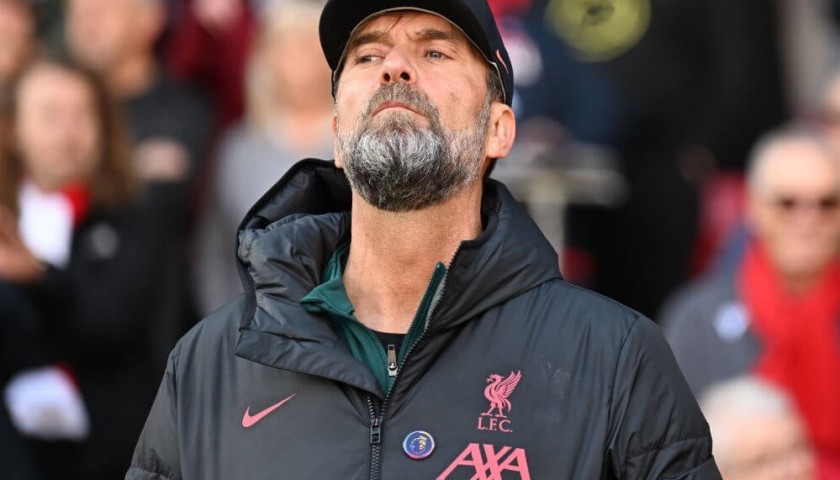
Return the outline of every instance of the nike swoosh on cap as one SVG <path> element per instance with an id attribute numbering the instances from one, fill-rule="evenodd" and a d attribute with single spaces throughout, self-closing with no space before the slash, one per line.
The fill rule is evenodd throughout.
<path id="1" fill-rule="evenodd" d="M 295 393 L 288 397 L 265 409 L 259 412 L 254 415 L 250 415 L 250 405 L 246 410 L 242 419 L 242 425 L 244 428 L 248 428 L 254 425 L 260 421 L 265 417 L 294 397 Z"/>

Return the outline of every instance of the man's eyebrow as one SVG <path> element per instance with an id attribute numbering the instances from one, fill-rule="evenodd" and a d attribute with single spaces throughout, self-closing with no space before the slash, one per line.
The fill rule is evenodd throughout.
<path id="1" fill-rule="evenodd" d="M 439 40 L 448 41 L 454 43 L 464 43 L 462 36 L 458 35 L 452 30 L 443 30 L 436 28 L 429 27 L 420 30 L 413 35 L 417 41 L 422 41 Z M 374 43 L 382 42 L 387 35 L 387 31 L 370 31 L 353 37 L 350 41 L 346 50 L 350 52 L 364 45 Z"/>
<path id="2" fill-rule="evenodd" d="M 386 34 L 384 31 L 373 31 L 365 33 L 353 37 L 350 41 L 346 51 L 350 52 L 364 45 L 373 43 L 377 43 L 382 41 Z"/>
<path id="3" fill-rule="evenodd" d="M 458 43 L 463 39 L 458 35 L 452 30 L 443 30 L 429 27 L 421 30 L 415 34 L 415 35 L 418 40 L 443 40 Z"/>

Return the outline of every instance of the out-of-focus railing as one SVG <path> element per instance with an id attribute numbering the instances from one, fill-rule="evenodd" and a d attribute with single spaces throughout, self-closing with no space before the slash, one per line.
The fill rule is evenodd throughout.
<path id="1" fill-rule="evenodd" d="M 611 207 L 616 206 L 623 202 L 628 192 L 628 185 L 621 172 L 618 157 L 607 147 L 576 142 L 557 143 L 530 139 L 523 139 L 513 148 L 507 158 L 499 160 L 492 177 L 506 184 L 516 198 L 525 205 L 529 213 L 558 252 L 562 251 L 565 235 L 564 226 L 567 207 L 572 204 Z"/>

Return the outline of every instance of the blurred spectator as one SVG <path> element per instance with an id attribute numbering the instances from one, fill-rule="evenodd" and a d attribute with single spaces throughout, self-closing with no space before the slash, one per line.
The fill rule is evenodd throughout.
<path id="1" fill-rule="evenodd" d="M 142 178 L 151 183 L 178 185 L 185 188 L 198 170 L 207 148 L 209 127 L 212 122 L 208 109 L 196 91 L 176 82 L 157 63 L 152 46 L 163 29 L 164 15 L 163 0 L 70 0 L 68 4 L 67 21 L 68 46 L 71 52 L 79 61 L 100 73 L 105 79 L 111 91 L 123 104 L 132 139 L 136 146 L 135 163 Z M 180 208 L 184 205 L 169 205 Z"/>
<path id="2" fill-rule="evenodd" d="M 222 127 L 227 126 L 241 118 L 245 109 L 244 90 L 244 72 L 259 14 L 255 4 L 260 2 L 245 0 L 177 0 L 172 9 L 170 34 L 163 49 L 167 65 L 178 78 L 198 82 L 209 87 L 218 99 L 219 121 Z"/>
<path id="3" fill-rule="evenodd" d="M 804 426 L 793 404 L 784 392 L 765 382 L 752 377 L 744 376 L 714 385 L 700 400 L 700 405 L 709 424 L 713 441 L 713 454 L 724 480 L 812 480 L 816 479 L 813 453 L 805 432 Z"/>
<path id="4" fill-rule="evenodd" d="M 703 206 L 700 229 L 700 236 L 695 253 L 697 271 L 705 271 L 709 269 L 736 269 L 744 250 L 747 239 L 747 233 L 744 224 L 745 186 L 744 175 L 736 172 L 717 172 L 705 181 L 703 187 Z M 840 153 L 840 71 L 835 67 L 826 71 L 826 66 L 822 64 L 822 82 L 800 80 L 798 107 L 799 117 L 803 122 L 811 124 L 821 131 L 830 146 Z M 816 6 L 807 1 L 800 4 L 788 3 L 787 8 L 806 10 L 796 15 L 800 17 L 809 17 L 808 10 L 813 10 Z M 818 33 L 825 28 L 817 28 L 817 34 L 805 35 L 805 37 L 823 37 Z M 802 75 L 803 78 L 814 76 L 813 70 L 818 70 L 817 66 L 811 66 L 811 75 Z M 809 63 L 801 59 L 801 63 Z"/>
<path id="5" fill-rule="evenodd" d="M 120 478 L 125 468 L 155 392 L 160 370 L 152 358 L 153 316 L 161 253 L 168 247 L 150 234 L 150 224 L 158 220 L 138 207 L 137 185 L 117 111 L 97 76 L 67 60 L 53 58 L 34 61 L 23 72 L 0 116 L 3 134 L 0 143 L 0 251 L 0 284 L 10 294 L 4 296 L 3 312 L 13 307 L 28 314 L 24 317 L 9 318 L 13 337 L 1 336 L 13 349 L 2 351 L 2 362 L 7 362 L 6 353 L 30 357 L 28 363 L 3 364 L 15 376 L 6 388 L 6 400 L 16 427 L 37 438 L 49 438 L 51 416 L 38 415 L 34 408 L 44 401 L 44 391 L 31 387 L 44 377 L 30 368 L 62 362 L 72 370 L 90 416 L 90 434 L 81 446 L 80 473 L 77 477 L 68 465 L 39 458 L 39 465 L 46 478 Z M 30 372 L 27 383 L 15 382 Z"/>
<path id="6" fill-rule="evenodd" d="M 70 0 L 67 5 L 66 28 L 69 48 L 75 57 L 101 74 L 112 92 L 121 101 L 133 147 L 133 159 L 135 167 L 147 187 L 145 207 L 157 220 L 151 227 L 152 235 L 165 239 L 169 247 L 156 261 L 165 269 L 158 281 L 157 309 L 154 314 L 160 341 L 159 355 L 162 363 L 175 339 L 194 316 L 186 282 L 188 268 L 186 246 L 195 183 L 208 149 L 213 120 L 207 107 L 197 92 L 176 82 L 157 64 L 152 47 L 162 31 L 164 20 L 164 0 Z"/>
<path id="7" fill-rule="evenodd" d="M 0 98 L 4 95 L 5 91 L 12 80 L 34 49 L 35 35 L 35 20 L 32 12 L 26 0 L 0 0 Z"/>
<path id="8" fill-rule="evenodd" d="M 330 71 L 321 53 L 318 32 L 318 21 L 323 3 L 303 0 L 288 0 L 267 10 L 263 18 L 255 47 L 248 64 L 247 89 L 248 109 L 246 119 L 228 132 L 219 151 L 218 165 L 208 206 L 197 236 L 199 256 L 195 281 L 202 313 L 208 313 L 242 291 L 234 265 L 235 234 L 238 224 L 252 204 L 300 158 L 308 156 L 330 158 L 332 154 L 332 126 L 333 107 L 330 91 Z"/>
<path id="9" fill-rule="evenodd" d="M 817 127 L 825 135 L 825 139 L 836 151 L 840 152 L 840 70 L 828 66 L 826 49 L 834 45 L 827 18 L 819 18 L 819 7 L 827 7 L 819 2 L 799 2 L 787 1 L 783 7 L 791 12 L 787 35 L 788 63 L 800 64 L 787 68 L 791 101 L 800 119 Z M 745 182 L 743 173 L 732 171 L 717 171 L 704 181 L 702 189 L 703 196 L 701 217 L 700 234 L 694 256 L 696 271 L 701 272 L 710 269 L 729 269 L 735 266 L 743 253 L 746 235 L 743 219 L 745 199 Z M 794 55 L 798 51 L 803 54 Z"/>
<path id="10" fill-rule="evenodd" d="M 700 392 L 712 383 L 747 372 L 753 372 L 783 387 L 794 399 L 806 423 L 819 456 L 840 459 L 840 410 L 835 403 L 840 396 L 840 263 L 840 162 L 824 138 L 809 130 L 793 128 L 766 136 L 755 148 L 747 182 L 747 223 L 752 236 L 736 268 L 723 270 L 691 285 L 679 293 L 663 311 L 661 322 L 687 380 L 695 392 Z"/>

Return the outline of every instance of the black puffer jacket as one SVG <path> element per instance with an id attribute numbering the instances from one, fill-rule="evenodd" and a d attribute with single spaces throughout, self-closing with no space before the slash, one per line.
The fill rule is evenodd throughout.
<path id="1" fill-rule="evenodd" d="M 412 347 L 387 398 L 372 374 L 340 344 L 327 318 L 306 313 L 298 301 L 321 281 L 322 268 L 336 246 L 348 237 L 350 192 L 342 173 L 329 162 L 310 160 L 299 163 L 252 209 L 241 226 L 239 252 L 246 294 L 203 321 L 180 341 L 173 353 L 126 479 L 480 479 L 719 478 L 711 453 L 708 428 L 664 341 L 653 324 L 628 308 L 562 281 L 553 249 L 501 184 L 488 182 L 483 199 L 484 232 L 476 240 L 464 242 L 453 259 L 422 338 Z"/>

